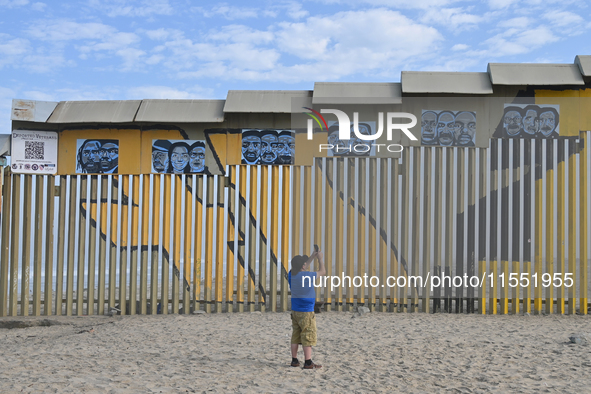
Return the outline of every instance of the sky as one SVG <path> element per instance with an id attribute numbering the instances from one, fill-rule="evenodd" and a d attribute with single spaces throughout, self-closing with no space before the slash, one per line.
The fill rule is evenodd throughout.
<path id="1" fill-rule="evenodd" d="M 400 71 L 486 71 L 487 63 L 573 63 L 575 56 L 591 54 L 591 2 L 576 0 L 498 0 L 476 1 L 436 0 L 340 0 L 264 1 L 112 0 L 49 1 L 21 0 L 0 0 L 0 133 L 10 133 L 10 109 L 14 98 L 46 101 L 154 99 L 225 99 L 228 90 L 312 90 L 315 82 L 400 82 Z"/>

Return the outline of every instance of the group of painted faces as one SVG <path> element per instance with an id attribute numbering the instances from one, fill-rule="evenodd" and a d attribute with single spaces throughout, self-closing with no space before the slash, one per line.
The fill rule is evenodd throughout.
<path id="1" fill-rule="evenodd" d="M 205 143 L 202 141 L 181 141 L 173 142 L 166 140 L 156 140 L 153 142 L 152 155 L 152 167 L 154 172 L 161 173 L 173 173 L 177 174 L 190 173 L 202 173 L 205 169 Z"/>
<path id="2" fill-rule="evenodd" d="M 474 146 L 474 139 L 476 131 L 476 116 L 474 112 L 464 111 L 456 113 L 449 111 L 442 111 L 438 113 L 434 111 L 424 111 L 422 115 L 421 129 L 422 141 L 422 145 L 459 146 Z"/>
<path id="3" fill-rule="evenodd" d="M 559 116 L 557 110 L 551 107 L 542 108 L 536 105 L 530 105 L 524 108 L 513 106 L 505 107 L 505 111 L 503 119 L 503 125 L 506 136 L 514 138 L 549 138 L 557 135 L 556 131 L 558 124 Z"/>
<path id="4" fill-rule="evenodd" d="M 365 145 L 372 144 L 372 141 L 365 141 L 357 137 L 355 133 L 353 123 L 351 126 L 350 132 L 351 138 L 347 140 L 343 140 L 339 139 L 339 124 L 329 126 L 328 137 L 328 144 L 332 146 L 331 151 L 333 156 L 367 156 L 369 151 L 364 148 L 357 148 L 361 145 Z M 371 135 L 371 127 L 366 123 L 358 123 L 358 132 L 363 135 Z"/>
<path id="5" fill-rule="evenodd" d="M 118 153 L 119 149 L 118 144 L 118 140 L 85 140 L 80 147 L 78 153 L 78 169 L 81 173 L 100 174 L 118 173 Z"/>
<path id="6" fill-rule="evenodd" d="M 295 141 L 294 132 L 287 130 L 280 131 L 274 130 L 245 130 L 242 134 L 242 164 L 259 164 L 263 165 L 282 164 L 293 164 L 295 155 Z"/>

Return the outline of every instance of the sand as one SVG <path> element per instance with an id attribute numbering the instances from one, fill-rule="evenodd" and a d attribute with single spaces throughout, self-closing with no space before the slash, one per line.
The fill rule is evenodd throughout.
<path id="1" fill-rule="evenodd" d="M 316 315 L 319 332 L 318 346 L 314 348 L 313 360 L 325 366 L 320 370 L 311 371 L 290 367 L 289 339 L 291 334 L 289 313 L 255 313 L 238 314 L 127 316 L 99 317 L 50 317 L 48 322 L 61 325 L 0 330 L 0 392 L 96 393 L 259 392 L 406 392 L 410 393 L 443 392 L 587 392 L 591 386 L 591 346 L 571 344 L 568 338 L 572 332 L 589 332 L 590 316 L 482 316 L 474 315 L 373 313 L 354 318 L 352 313 L 327 312 Z M 46 318 L 2 318 L 0 322 L 42 320 Z"/>

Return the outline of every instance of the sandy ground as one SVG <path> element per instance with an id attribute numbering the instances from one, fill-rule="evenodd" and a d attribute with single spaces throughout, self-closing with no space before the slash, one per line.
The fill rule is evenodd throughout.
<path id="1" fill-rule="evenodd" d="M 62 325 L 0 330 L 0 392 L 106 393 L 249 392 L 406 392 L 410 393 L 445 392 L 587 392 L 591 386 L 591 346 L 571 344 L 568 338 L 571 333 L 591 331 L 588 316 L 483 316 L 473 315 L 373 313 L 354 318 L 352 313 L 325 312 L 316 316 L 320 338 L 312 359 L 325 367 L 315 371 L 290 367 L 289 339 L 292 332 L 289 313 L 254 313 L 238 314 L 89 317 L 50 317 L 50 322 Z M 38 320 L 45 318 L 2 318 L 0 322 Z"/>

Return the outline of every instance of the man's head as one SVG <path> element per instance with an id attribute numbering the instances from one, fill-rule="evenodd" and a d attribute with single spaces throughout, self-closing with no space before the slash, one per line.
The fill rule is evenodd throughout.
<path id="1" fill-rule="evenodd" d="M 350 140 L 343 140 L 339 139 L 339 125 L 337 124 L 335 125 L 331 125 L 328 130 L 328 142 L 332 147 L 331 149 L 333 156 L 339 156 L 346 155 L 349 151 L 349 146 Z"/>
<path id="2" fill-rule="evenodd" d="M 112 171 L 118 166 L 118 141 L 114 140 L 103 141 L 100 151 L 100 168 L 102 172 L 108 173 Z"/>
<path id="3" fill-rule="evenodd" d="M 438 117 L 437 130 L 439 143 L 443 146 L 449 146 L 453 145 L 454 141 L 455 121 L 455 117 L 453 113 L 449 111 L 442 111 Z"/>
<path id="4" fill-rule="evenodd" d="M 557 111 L 553 108 L 543 108 L 539 116 L 539 131 L 543 137 L 549 137 L 555 130 L 558 124 L 558 120 L 559 116 Z"/>
<path id="5" fill-rule="evenodd" d="M 365 141 L 357 137 L 358 136 L 354 133 L 353 126 L 351 126 L 351 135 L 352 137 L 350 141 L 351 150 L 351 154 L 355 156 L 367 156 L 368 152 L 363 146 L 356 149 L 355 150 L 355 146 L 366 145 L 367 141 Z M 365 123 L 358 123 L 358 130 L 360 134 L 366 136 L 371 135 L 371 128 L 369 124 Z"/>
<path id="6" fill-rule="evenodd" d="M 422 143 L 426 145 L 437 145 L 437 114 L 432 111 L 427 111 L 422 114 L 421 124 L 422 134 Z"/>
<path id="7" fill-rule="evenodd" d="M 503 119 L 504 123 L 504 127 L 508 136 L 515 137 L 519 135 L 522 129 L 523 125 L 522 120 L 521 109 L 518 107 L 511 106 L 513 107 L 505 107 L 505 114 Z"/>
<path id="8" fill-rule="evenodd" d="M 203 172 L 205 167 L 205 143 L 201 141 L 195 141 L 191 146 L 189 151 L 190 161 L 189 161 L 191 172 Z"/>
<path id="9" fill-rule="evenodd" d="M 79 150 L 78 155 L 78 160 L 81 168 L 83 172 L 88 173 L 96 173 L 100 172 L 100 161 L 101 157 L 100 153 L 101 145 L 99 141 L 93 140 L 86 140 L 82 145 Z"/>
<path id="10" fill-rule="evenodd" d="M 154 140 L 152 147 L 152 166 L 154 170 L 159 173 L 166 172 L 168 165 L 168 153 L 171 143 L 167 140 Z"/>
<path id="11" fill-rule="evenodd" d="M 183 142 L 178 142 L 171 145 L 169 153 L 169 162 L 171 167 L 168 172 L 173 173 L 184 173 L 186 167 L 189 162 L 189 148 L 187 144 Z"/>
<path id="12" fill-rule="evenodd" d="M 531 137 L 535 136 L 538 132 L 539 128 L 538 111 L 538 106 L 527 106 L 524 110 L 525 115 L 523 118 L 523 129 L 526 134 Z"/>
<path id="13" fill-rule="evenodd" d="M 242 157 L 246 164 L 257 164 L 261 153 L 261 141 L 259 133 L 257 130 L 247 130 L 242 133 Z"/>
<path id="14" fill-rule="evenodd" d="M 263 130 L 261 133 L 261 154 L 260 158 L 261 160 L 260 164 L 267 165 L 274 164 L 278 158 L 282 147 L 278 140 L 278 135 L 277 131 L 273 130 Z"/>
<path id="15" fill-rule="evenodd" d="M 293 164 L 295 155 L 295 140 L 294 133 L 288 130 L 284 130 L 279 132 L 278 139 L 279 143 L 283 145 L 281 150 L 279 154 L 279 160 L 280 164 Z"/>
<path id="16" fill-rule="evenodd" d="M 292 275 L 295 275 L 302 271 L 306 271 L 309 268 L 307 264 L 306 264 L 309 258 L 307 255 L 296 255 L 296 256 L 292 258 L 291 265 L 291 266 Z"/>
<path id="17" fill-rule="evenodd" d="M 455 120 L 455 140 L 458 145 L 463 146 L 472 146 L 474 143 L 474 138 L 476 130 L 476 118 L 473 112 L 464 111 L 456 115 Z"/>

